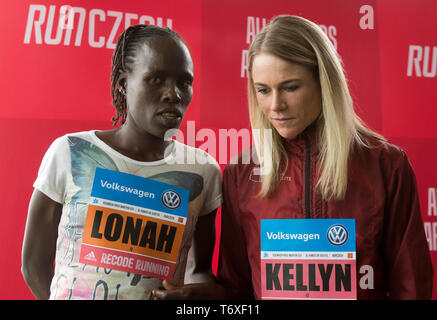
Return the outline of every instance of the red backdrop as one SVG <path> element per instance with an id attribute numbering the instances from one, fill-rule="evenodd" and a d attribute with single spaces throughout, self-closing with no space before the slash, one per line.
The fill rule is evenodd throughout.
<path id="1" fill-rule="evenodd" d="M 228 149 L 224 156 L 218 154 L 220 130 L 249 128 L 246 98 L 245 51 L 253 37 L 272 16 L 279 14 L 291 14 L 300 15 L 318 23 L 328 35 L 343 59 L 358 114 L 373 128 L 406 151 L 415 170 L 418 182 L 424 224 L 435 269 L 437 270 L 437 171 L 434 166 L 437 161 L 437 133 L 435 129 L 437 94 L 437 41 L 434 36 L 437 2 L 430 0 L 330 0 L 311 0 L 305 1 L 271 0 L 267 7 L 265 1 L 243 0 L 187 0 L 139 1 L 91 0 L 87 1 L 29 0 L 0 3 L 0 26 L 3 31 L 3 44 L 0 53 L 0 87 L 3 95 L 0 119 L 0 195 L 2 205 L 0 231 L 0 299 L 33 299 L 21 276 L 21 249 L 28 204 L 42 156 L 52 141 L 64 133 L 95 129 L 110 129 L 113 112 L 110 94 L 110 59 L 117 37 L 128 25 L 142 22 L 168 26 L 179 32 L 190 46 L 195 66 L 194 98 L 184 121 L 185 143 L 200 146 L 206 141 L 200 136 L 190 135 L 185 121 L 195 121 L 195 133 L 208 127 L 214 133 L 217 153 L 212 152 L 222 167 L 237 152 Z M 73 24 L 57 29 L 64 5 L 72 6 L 75 13 Z M 247 141 L 240 144 L 238 151 L 247 145 Z M 432 297 L 437 300 L 437 287 Z M 218 264 L 215 254 L 214 267 Z"/>

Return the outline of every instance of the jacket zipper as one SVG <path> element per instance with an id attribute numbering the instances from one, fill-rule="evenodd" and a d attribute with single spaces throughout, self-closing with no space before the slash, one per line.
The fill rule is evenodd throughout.
<path id="1" fill-rule="evenodd" d="M 311 151 L 309 138 L 305 135 L 304 136 L 306 146 L 305 163 L 305 208 L 306 218 L 309 219 L 311 218 L 310 201 L 310 183 L 311 161 L 311 155 L 310 151 Z"/>

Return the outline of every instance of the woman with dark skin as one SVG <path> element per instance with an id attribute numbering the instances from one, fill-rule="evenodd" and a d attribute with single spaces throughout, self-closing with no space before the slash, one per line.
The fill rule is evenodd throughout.
<path id="1" fill-rule="evenodd" d="M 117 110 L 117 115 L 114 119 L 114 126 L 119 120 L 123 126 L 107 131 L 95 131 L 95 136 L 115 152 L 136 162 L 147 163 L 156 163 L 166 158 L 175 148 L 173 140 L 164 139 L 166 131 L 179 127 L 193 95 L 192 85 L 193 81 L 193 64 L 188 48 L 182 39 L 173 31 L 152 26 L 139 25 L 128 28 L 120 37 L 114 54 L 111 79 L 113 102 Z M 53 298 L 53 284 L 56 272 L 54 262 L 57 249 L 58 233 L 64 204 L 54 200 L 36 187 L 30 201 L 22 251 L 22 273 L 27 284 L 37 299 Z M 187 259 L 187 269 L 185 275 L 185 283 L 196 283 L 183 286 L 183 281 L 176 285 L 164 280 L 161 285 L 151 284 L 143 295 L 129 296 L 129 292 L 124 295 L 130 299 L 169 299 L 200 298 L 197 293 L 201 291 L 201 298 L 205 299 L 204 282 L 212 281 L 211 262 L 215 239 L 214 230 L 216 207 L 208 214 L 198 214 L 196 225 Z M 161 290 L 152 290 L 151 285 Z M 119 286 L 115 298 L 119 297 Z M 219 174 L 217 184 L 221 183 Z"/>

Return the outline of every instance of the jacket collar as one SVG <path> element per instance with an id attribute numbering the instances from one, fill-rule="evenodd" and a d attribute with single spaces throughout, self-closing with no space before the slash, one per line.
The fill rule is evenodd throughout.
<path id="1" fill-rule="evenodd" d="M 312 155 L 318 153 L 317 134 L 317 126 L 316 121 L 309 125 L 306 129 L 293 139 L 282 139 L 286 150 L 290 153 L 296 153 L 298 154 L 305 153 L 308 146 Z"/>

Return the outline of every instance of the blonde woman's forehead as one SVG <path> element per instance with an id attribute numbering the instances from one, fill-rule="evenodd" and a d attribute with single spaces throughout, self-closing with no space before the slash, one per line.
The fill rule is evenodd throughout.
<path id="1" fill-rule="evenodd" d="M 285 81 L 296 80 L 304 80 L 308 77 L 312 76 L 311 72 L 305 67 L 301 65 L 287 61 L 277 57 L 274 55 L 266 53 L 260 53 L 254 57 L 252 68 L 252 77 L 254 84 L 271 86 L 275 86 Z"/>

